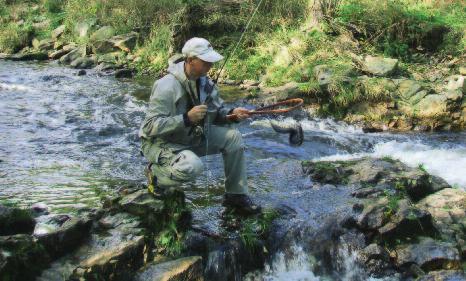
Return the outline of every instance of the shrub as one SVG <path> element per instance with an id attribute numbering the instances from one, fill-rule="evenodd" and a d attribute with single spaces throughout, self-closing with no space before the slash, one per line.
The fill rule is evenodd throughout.
<path id="1" fill-rule="evenodd" d="M 58 13 L 62 11 L 63 9 L 63 7 L 64 1 L 60 0 L 45 0 L 44 3 L 44 7 L 51 13 Z"/>
<path id="2" fill-rule="evenodd" d="M 0 51 L 7 53 L 14 53 L 27 46 L 29 43 L 32 32 L 32 27 L 22 27 L 22 28 L 12 22 L 0 30 Z"/>
<path id="3" fill-rule="evenodd" d="M 413 1 L 389 0 L 380 1 L 360 0 L 344 0 L 340 6 L 335 20 L 345 25 L 354 32 L 357 38 L 366 40 L 367 43 L 374 44 L 387 55 L 399 57 L 408 57 L 409 53 L 419 51 L 435 51 L 439 50 L 444 42 L 445 35 L 454 30 L 461 31 L 464 27 L 465 8 L 458 6 L 457 9 L 442 9 L 429 5 Z"/>

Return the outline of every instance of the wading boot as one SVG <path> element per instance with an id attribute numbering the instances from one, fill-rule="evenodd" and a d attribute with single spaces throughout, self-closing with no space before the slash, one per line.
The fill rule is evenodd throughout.
<path id="1" fill-rule="evenodd" d="M 248 195 L 244 194 L 231 194 L 227 193 L 224 195 L 224 199 L 222 204 L 225 208 L 234 210 L 235 211 L 240 214 L 245 215 L 252 215 L 261 213 L 261 206 L 253 202 Z"/>

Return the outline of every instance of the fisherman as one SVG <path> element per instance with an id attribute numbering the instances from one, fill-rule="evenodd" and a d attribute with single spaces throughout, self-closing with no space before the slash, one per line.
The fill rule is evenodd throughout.
<path id="1" fill-rule="evenodd" d="M 230 109 L 226 107 L 221 99 L 216 84 L 206 76 L 213 64 L 223 59 L 223 56 L 216 52 L 206 39 L 196 37 L 187 41 L 182 49 L 183 56 L 181 60 L 169 60 L 168 74 L 155 82 L 153 86 L 146 115 L 139 132 L 142 142 L 142 152 L 150 163 L 146 170 L 149 182 L 149 186 L 153 185 L 162 190 L 167 187 L 178 186 L 182 183 L 194 180 L 204 169 L 200 156 L 222 153 L 224 165 L 225 179 L 225 190 L 223 206 L 237 211 L 244 214 L 253 214 L 260 213 L 261 207 L 253 202 L 248 195 L 248 190 L 243 140 L 239 131 L 229 125 L 233 122 L 225 118 L 229 114 L 235 114 L 237 122 L 246 119 L 249 115 L 247 109 L 239 107 Z"/>

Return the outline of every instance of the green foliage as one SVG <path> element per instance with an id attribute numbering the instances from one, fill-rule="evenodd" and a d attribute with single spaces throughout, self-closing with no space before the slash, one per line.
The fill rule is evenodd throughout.
<path id="1" fill-rule="evenodd" d="M 136 53 L 140 56 L 141 59 L 137 66 L 139 70 L 143 69 L 148 70 L 153 73 L 159 73 L 166 69 L 168 65 L 167 61 L 169 57 L 171 52 L 172 40 L 170 28 L 167 24 L 164 26 L 159 26 L 152 31 L 148 39 L 143 46 L 138 49 Z"/>
<path id="2" fill-rule="evenodd" d="M 178 256 L 182 252 L 183 248 L 182 238 L 183 234 L 178 232 L 176 225 L 172 220 L 166 227 L 166 228 L 159 233 L 156 242 L 157 248 L 159 252 L 167 256 L 173 256 L 171 257 Z"/>
<path id="3" fill-rule="evenodd" d="M 64 1 L 60 0 L 45 0 L 44 2 L 44 6 L 47 10 L 48 12 L 53 13 L 58 13 L 62 12 L 64 3 Z"/>
<path id="4" fill-rule="evenodd" d="M 444 34 L 457 33 L 462 33 L 464 29 L 465 23 L 466 9 L 459 1 L 452 4 L 455 8 L 449 7 L 445 8 L 421 2 L 396 0 L 373 1 L 367 0 L 344 0 L 340 6 L 335 21 L 351 27 L 353 31 L 358 38 L 366 40 L 368 44 L 373 44 L 388 56 L 393 56 L 403 58 L 408 58 L 412 52 L 421 51 L 436 51 L 445 47 L 444 42 L 449 41 L 454 44 L 458 44 L 461 38 L 457 35 L 447 40 Z"/>
<path id="5" fill-rule="evenodd" d="M 0 28 L 0 52 L 10 53 L 14 53 L 27 46 L 31 38 L 32 32 L 32 26 L 21 26 L 21 27 L 14 23 L 10 23 L 4 27 Z"/>
<path id="6" fill-rule="evenodd" d="M 423 172 L 426 173 L 427 173 L 427 172 L 426 168 L 424 164 L 420 163 L 418 166 L 418 169 Z"/>
<path id="7" fill-rule="evenodd" d="M 259 243 L 261 239 L 265 239 L 265 237 L 269 231 L 273 220 L 277 218 L 279 214 L 274 210 L 264 210 L 260 216 L 256 217 L 250 217 L 242 221 L 241 227 L 239 233 L 241 239 L 243 243 L 249 251 L 254 251 L 260 243 Z"/>

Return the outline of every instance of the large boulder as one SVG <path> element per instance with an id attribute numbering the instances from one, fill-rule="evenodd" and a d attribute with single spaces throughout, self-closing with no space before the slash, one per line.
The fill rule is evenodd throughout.
<path id="1" fill-rule="evenodd" d="M 138 37 L 138 33 L 134 32 L 132 32 L 127 34 L 115 36 L 111 38 L 111 40 L 114 44 L 114 46 L 128 53 L 132 51 L 135 47 L 137 42 Z"/>
<path id="2" fill-rule="evenodd" d="M 423 118 L 436 117 L 442 116 L 448 114 L 448 100 L 447 96 L 443 95 L 437 95 L 434 94 L 426 96 L 417 104 L 415 108 L 419 117 Z"/>
<path id="3" fill-rule="evenodd" d="M 417 81 L 405 79 L 404 80 L 398 81 L 398 87 L 397 92 L 400 98 L 404 100 L 408 100 L 417 93 L 423 89 L 422 85 L 417 82 Z"/>
<path id="4" fill-rule="evenodd" d="M 95 42 L 97 41 L 106 40 L 111 38 L 114 36 L 116 32 L 114 28 L 110 26 L 103 26 L 97 30 L 90 36 L 90 40 Z"/>
<path id="5" fill-rule="evenodd" d="M 404 267 L 413 264 L 420 266 L 425 271 L 429 271 L 441 269 L 461 269 L 461 259 L 457 249 L 451 244 L 434 240 L 430 238 L 423 238 L 419 243 L 406 245 L 400 245 L 396 247 L 397 261 L 398 266 Z"/>
<path id="6" fill-rule="evenodd" d="M 71 62 L 70 65 L 72 67 L 78 69 L 89 69 L 93 67 L 95 63 L 95 60 L 91 58 L 87 57 L 79 57 Z"/>
<path id="7" fill-rule="evenodd" d="M 193 256 L 179 259 L 162 263 L 150 265 L 146 267 L 137 276 L 135 280 L 138 281 L 183 281 L 185 280 L 200 281 L 204 280 L 203 276 L 203 272 L 202 259 L 200 256 Z"/>
<path id="8" fill-rule="evenodd" d="M 398 204 L 393 214 L 385 213 L 391 216 L 390 217 L 389 222 L 377 230 L 383 240 L 394 240 L 399 238 L 403 239 L 409 237 L 414 237 L 420 235 L 432 235 L 436 233 L 436 230 L 433 224 L 431 214 L 423 210 L 417 208 L 411 204 L 405 198 L 396 203 Z"/>
<path id="9" fill-rule="evenodd" d="M 8 235 L 25 233 L 30 235 L 33 231 L 36 223 L 29 210 L 19 209 L 21 208 L 7 207 L 0 204 L 0 235 Z"/>
<path id="10" fill-rule="evenodd" d="M 133 272 L 143 265 L 144 257 L 143 251 L 144 249 L 144 236 L 138 236 L 129 241 L 122 243 L 118 247 L 100 252 L 92 256 L 80 263 L 68 280 L 72 281 L 89 280 L 87 281 L 109 280 L 132 280 L 133 276 Z"/>
<path id="11" fill-rule="evenodd" d="M 395 59 L 380 57 L 373 57 L 369 55 L 365 57 L 364 62 L 364 67 L 367 72 L 374 75 L 379 76 L 385 76 L 389 75 L 393 73 L 397 70 L 398 65 L 398 61 L 399 60 Z"/>
<path id="12" fill-rule="evenodd" d="M 115 46 L 114 42 L 109 39 L 105 39 L 107 40 L 102 40 L 96 41 L 92 43 L 92 49 L 93 53 L 99 54 L 103 54 L 113 52 L 117 50 L 117 49 Z"/>
<path id="13" fill-rule="evenodd" d="M 10 281 L 17 280 L 26 281 L 33 280 L 47 264 L 50 260 L 49 257 L 44 249 L 32 236 L 24 234 L 17 234 L 19 235 L 7 236 L 0 236 L 0 280 Z"/>
<path id="14" fill-rule="evenodd" d="M 84 53 L 82 48 L 76 48 L 71 50 L 66 54 L 64 55 L 59 59 L 60 63 L 65 64 L 69 64 L 73 61 L 81 57 L 84 57 L 85 55 L 85 50 Z"/>
<path id="15" fill-rule="evenodd" d="M 67 215 L 53 215 L 42 218 L 34 231 L 34 235 L 52 257 L 58 257 L 73 250 L 80 245 L 81 242 L 88 236 L 92 222 L 89 218 L 80 218 Z"/>

